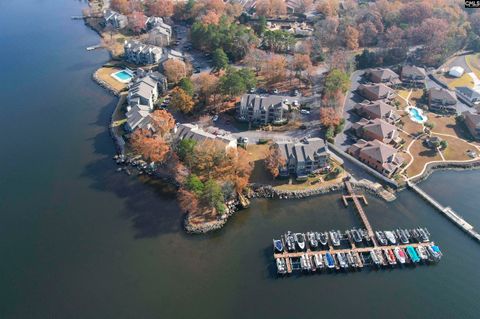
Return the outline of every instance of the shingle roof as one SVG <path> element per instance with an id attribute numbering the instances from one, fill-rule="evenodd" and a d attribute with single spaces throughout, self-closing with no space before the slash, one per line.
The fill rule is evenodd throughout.
<path id="1" fill-rule="evenodd" d="M 425 78 L 426 76 L 426 72 L 424 68 L 419 67 L 411 65 L 406 65 L 402 67 L 402 69 L 401 73 L 402 77 L 412 77 L 412 76 Z"/>
<path id="2" fill-rule="evenodd" d="M 392 92 L 393 90 L 383 84 L 378 84 L 368 85 L 362 84 L 357 88 L 362 92 L 369 92 L 369 93 L 374 95 L 378 98 L 381 98 Z"/>
<path id="3" fill-rule="evenodd" d="M 458 87 L 457 86 L 456 91 L 465 96 L 471 100 L 480 99 L 480 93 L 470 88 L 466 87 Z"/>
<path id="4" fill-rule="evenodd" d="M 268 95 L 264 96 L 253 94 L 244 94 L 241 99 L 240 103 L 242 107 L 253 106 L 254 111 L 255 110 L 267 108 L 273 106 L 282 105 L 287 98 L 288 97 L 276 95 Z"/>
<path id="5" fill-rule="evenodd" d="M 399 75 L 392 71 L 391 69 L 387 68 L 375 68 L 377 69 L 373 69 L 369 70 L 369 74 L 370 80 L 375 82 L 378 81 L 389 81 L 394 80 L 399 78 Z"/>
<path id="6" fill-rule="evenodd" d="M 472 123 L 478 129 L 480 129 L 480 115 L 478 114 L 474 114 L 468 111 L 466 111 L 461 114 Z"/>
<path id="7" fill-rule="evenodd" d="M 364 103 L 365 102 L 358 103 L 353 107 L 361 112 L 367 112 L 371 113 L 375 115 L 379 118 L 389 118 L 394 119 L 398 118 L 398 114 L 396 114 L 396 111 L 394 107 L 388 104 L 383 101 L 379 100 L 374 102 Z"/>
<path id="8" fill-rule="evenodd" d="M 351 126 L 356 129 L 360 128 L 364 131 L 369 132 L 377 136 L 381 136 L 383 140 L 394 139 L 398 136 L 398 132 L 396 126 L 389 123 L 381 119 L 377 118 L 378 119 L 369 120 L 363 119 Z"/>
<path id="9" fill-rule="evenodd" d="M 293 157 L 299 162 L 304 162 L 307 160 L 312 161 L 315 159 L 315 155 L 319 156 L 320 155 L 326 153 L 326 149 L 324 140 L 319 138 L 312 138 L 297 142 L 278 142 L 279 149 L 283 157 L 287 159 Z"/>
<path id="10" fill-rule="evenodd" d="M 440 88 L 431 88 L 429 91 L 429 96 L 431 100 L 440 100 L 448 102 L 453 104 L 457 102 L 455 92 L 446 89 Z"/>

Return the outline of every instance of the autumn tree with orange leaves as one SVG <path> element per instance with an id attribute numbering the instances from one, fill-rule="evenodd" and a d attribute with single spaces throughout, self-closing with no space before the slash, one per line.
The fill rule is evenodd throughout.
<path id="1" fill-rule="evenodd" d="M 334 108 L 330 107 L 322 107 L 320 110 L 320 123 L 325 127 L 336 126 L 340 124 L 340 118 L 338 114 Z"/>
<path id="2" fill-rule="evenodd" d="M 188 113 L 192 111 L 194 106 L 194 103 L 192 97 L 186 92 L 182 89 L 178 87 L 177 87 L 173 89 L 171 93 L 171 97 L 170 106 L 178 109 L 184 113 Z"/>
<path id="3" fill-rule="evenodd" d="M 172 131 L 175 126 L 175 121 L 173 117 L 168 111 L 164 110 L 155 110 L 151 115 L 152 120 L 151 124 L 153 128 L 156 133 L 163 137 L 168 133 Z"/>
<path id="4" fill-rule="evenodd" d="M 259 16 L 271 17 L 285 15 L 287 12 L 286 1 L 282 0 L 258 0 L 256 3 L 256 15 Z"/>
<path id="5" fill-rule="evenodd" d="M 173 15 L 174 11 L 174 4 L 172 0 L 148 0 L 147 5 L 148 11 L 150 16 L 165 17 L 169 17 Z"/>
<path id="6" fill-rule="evenodd" d="M 170 150 L 170 146 L 163 137 L 159 134 L 154 133 L 149 130 L 143 129 L 138 129 L 134 131 L 131 137 L 131 145 L 133 149 L 137 152 L 142 155 L 143 158 L 149 161 L 162 163 L 165 161 Z"/>
<path id="7" fill-rule="evenodd" d="M 147 18 L 143 12 L 136 11 L 128 15 L 128 23 L 129 27 L 133 32 L 138 34 L 139 33 L 144 29 Z"/>
<path id="8" fill-rule="evenodd" d="M 186 77 L 187 76 L 187 72 L 188 70 L 186 65 L 183 61 L 176 59 L 169 59 L 163 63 L 163 66 L 164 72 L 169 82 L 176 83 L 178 83 L 181 79 Z"/>
<path id="9" fill-rule="evenodd" d="M 286 76 L 286 70 L 287 62 L 284 56 L 274 54 L 269 56 L 271 57 L 267 58 L 262 65 L 261 70 L 261 74 L 265 79 L 270 86 L 284 80 Z"/>
<path id="10" fill-rule="evenodd" d="M 283 157 L 277 144 L 274 144 L 270 146 L 269 150 L 265 159 L 265 165 L 266 169 L 270 172 L 273 178 L 276 178 L 279 174 L 279 169 L 284 166 L 286 165 L 286 159 Z"/>

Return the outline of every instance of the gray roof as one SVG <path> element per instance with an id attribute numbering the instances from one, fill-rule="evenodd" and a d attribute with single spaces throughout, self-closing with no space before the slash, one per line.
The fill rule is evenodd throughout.
<path id="1" fill-rule="evenodd" d="M 393 92 L 393 90 L 387 86 L 383 84 L 378 84 L 368 85 L 362 84 L 357 88 L 362 92 L 367 92 L 374 95 L 378 98 L 382 98 L 392 92 Z"/>
<path id="2" fill-rule="evenodd" d="M 468 111 L 466 111 L 461 114 L 466 118 L 464 119 L 468 119 L 475 127 L 475 128 L 480 129 L 480 115 L 478 114 L 474 114 Z"/>
<path id="3" fill-rule="evenodd" d="M 398 136 L 398 132 L 396 126 L 389 123 L 381 119 L 377 118 L 370 120 L 362 119 L 352 125 L 352 128 L 356 130 L 361 129 L 366 132 L 369 132 L 377 136 L 381 136 L 384 141 L 396 139 Z"/>
<path id="4" fill-rule="evenodd" d="M 429 98 L 432 100 L 441 100 L 449 104 L 456 104 L 457 100 L 456 97 L 455 92 L 446 89 L 440 88 L 431 88 L 429 91 Z"/>
<path id="5" fill-rule="evenodd" d="M 354 105 L 355 109 L 361 112 L 368 112 L 373 114 L 379 118 L 389 118 L 395 120 L 399 118 L 399 116 L 396 112 L 394 107 L 384 102 L 385 101 L 377 100 L 379 101 L 369 102 L 365 103 L 365 102 L 358 103 Z"/>
<path id="6" fill-rule="evenodd" d="M 266 95 L 248 94 L 244 94 L 241 99 L 240 105 L 243 107 L 253 106 L 254 110 L 260 109 L 266 109 L 270 107 L 283 106 L 285 101 L 285 100 L 289 99 L 285 96 L 275 95 Z"/>
<path id="7" fill-rule="evenodd" d="M 403 65 L 401 73 L 402 77 L 413 77 L 411 76 L 425 78 L 426 76 L 426 72 L 424 68 L 419 67 L 411 65 Z"/>
<path id="8" fill-rule="evenodd" d="M 138 104 L 132 106 L 130 110 L 126 113 L 127 121 L 128 124 L 131 129 L 134 130 L 137 128 L 148 129 L 152 119 L 150 114 L 149 111 L 149 107 L 144 105 Z"/>
<path id="9" fill-rule="evenodd" d="M 319 138 L 309 138 L 311 139 L 306 139 L 299 142 L 276 142 L 282 155 L 285 159 L 294 158 L 299 162 L 303 162 L 307 160 L 312 161 L 316 158 L 314 157 L 323 155 L 327 153 L 324 140 Z"/>
<path id="10" fill-rule="evenodd" d="M 470 88 L 466 87 L 458 87 L 457 86 L 456 91 L 466 97 L 471 101 L 480 99 L 480 93 Z"/>
<path id="11" fill-rule="evenodd" d="M 391 69 L 387 68 L 375 68 L 377 69 L 372 69 L 368 71 L 370 79 L 371 80 L 373 81 L 377 79 L 383 82 L 384 81 L 391 81 L 399 78 L 399 75 L 392 71 Z"/>
<path id="12" fill-rule="evenodd" d="M 143 53 L 151 53 L 162 54 L 163 52 L 162 48 L 157 46 L 146 44 L 136 40 L 127 40 L 124 45 L 124 49 L 132 51 L 138 53 L 142 52 Z"/>
<path id="13" fill-rule="evenodd" d="M 179 140 L 186 139 L 192 139 L 198 143 L 202 143 L 208 141 L 218 141 L 228 145 L 231 141 L 236 141 L 236 138 L 228 134 L 220 135 L 216 135 L 208 132 L 202 129 L 197 125 L 189 123 L 183 124 L 177 124 L 175 138 Z"/>
<path id="14" fill-rule="evenodd" d="M 350 150 L 354 149 L 354 152 L 358 152 L 362 153 L 375 160 L 382 163 L 382 167 L 392 172 L 396 166 L 400 165 L 403 161 L 402 157 L 397 156 L 397 150 L 394 148 L 382 142 L 377 140 L 367 141 L 360 139 L 358 142 L 351 146 Z"/>

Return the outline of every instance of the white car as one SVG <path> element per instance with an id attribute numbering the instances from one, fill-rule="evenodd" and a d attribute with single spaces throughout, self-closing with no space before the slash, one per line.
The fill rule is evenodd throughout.
<path id="1" fill-rule="evenodd" d="M 214 115 L 212 119 L 214 123 L 215 122 L 218 120 L 219 116 L 218 115 Z"/>
<path id="2" fill-rule="evenodd" d="M 294 100 L 292 103 L 293 106 L 298 107 L 300 105 L 298 101 L 299 100 Z"/>
<path id="3" fill-rule="evenodd" d="M 300 110 L 300 113 L 303 114 L 307 115 L 310 114 L 310 111 L 305 109 Z"/>

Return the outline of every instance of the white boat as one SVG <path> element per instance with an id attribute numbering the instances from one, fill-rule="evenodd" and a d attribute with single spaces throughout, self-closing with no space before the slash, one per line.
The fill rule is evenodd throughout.
<path id="1" fill-rule="evenodd" d="M 385 236 L 391 244 L 395 245 L 397 242 L 397 241 L 394 234 L 392 233 L 394 232 L 388 231 L 384 231 Z"/>
<path id="2" fill-rule="evenodd" d="M 340 245 L 339 236 L 338 238 L 338 233 L 334 231 L 330 231 L 329 234 L 330 234 L 330 238 L 332 242 L 332 243 L 334 246 L 338 246 Z"/>
<path id="3" fill-rule="evenodd" d="M 321 254 L 317 254 L 315 255 L 314 256 L 314 263 L 316 268 L 319 269 L 323 268 L 324 267 L 322 258 Z"/>
<path id="4" fill-rule="evenodd" d="M 277 273 L 281 274 L 285 274 L 287 272 L 286 267 L 285 260 L 282 258 L 277 258 L 276 261 L 277 269 Z"/>
<path id="5" fill-rule="evenodd" d="M 370 251 L 370 256 L 372 260 L 375 265 L 379 265 L 380 263 L 380 261 L 375 251 L 373 250 Z"/>
<path id="6" fill-rule="evenodd" d="M 428 258 L 428 254 L 425 247 L 423 246 L 419 246 L 418 248 L 417 246 L 417 250 L 419 257 L 423 260 L 427 260 Z"/>
<path id="7" fill-rule="evenodd" d="M 394 253 L 398 261 L 402 264 L 404 264 L 406 261 L 406 257 L 404 252 L 399 247 L 395 247 L 394 249 Z"/>
<path id="8" fill-rule="evenodd" d="M 305 234 L 301 233 L 295 233 L 294 238 L 295 236 L 295 241 L 297 244 L 300 250 L 304 250 L 305 248 Z"/>

